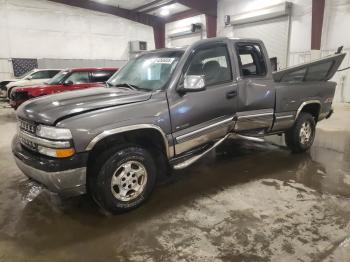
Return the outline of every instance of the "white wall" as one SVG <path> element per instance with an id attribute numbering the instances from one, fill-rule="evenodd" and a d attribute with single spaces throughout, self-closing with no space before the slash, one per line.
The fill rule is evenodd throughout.
<path id="1" fill-rule="evenodd" d="M 349 32 L 350 24 L 350 0 L 326 0 L 325 13 L 322 36 L 322 42 L 321 47 L 324 54 L 333 53 L 338 47 L 343 45 L 347 55 L 342 63 L 341 68 L 350 67 L 350 36 Z M 336 97 L 337 101 L 346 102 L 350 102 L 350 70 L 346 70 L 348 71 L 338 72 L 334 80 L 337 80 L 338 84 L 338 87 L 336 91 Z"/>
<path id="2" fill-rule="evenodd" d="M 310 50 L 311 42 L 311 14 L 312 0 L 290 0 L 293 4 L 292 14 L 291 21 L 291 33 L 289 46 L 290 52 L 299 52 L 306 51 Z M 218 31 L 217 29 L 218 36 L 224 36 L 233 37 L 233 31 L 231 26 L 225 27 L 224 20 L 224 15 L 235 15 L 252 11 L 264 8 L 269 6 L 278 4 L 286 1 L 281 0 L 243 0 L 219 0 L 218 3 Z"/>
<path id="3" fill-rule="evenodd" d="M 180 46 L 188 45 L 201 38 L 203 39 L 206 38 L 206 22 L 205 15 L 199 15 L 197 16 L 196 16 L 184 19 L 169 23 L 167 23 L 165 28 L 166 40 L 166 47 L 177 47 L 179 42 Z M 192 24 L 196 24 L 197 23 L 201 23 L 203 28 L 202 35 L 195 34 L 186 36 L 179 38 L 174 41 L 172 41 L 169 37 L 169 35 L 180 32 L 187 28 Z M 176 42 L 176 44 L 175 45 L 171 42 Z"/>
<path id="4" fill-rule="evenodd" d="M 343 68 L 350 66 L 350 34 L 348 34 L 350 26 L 350 0 L 326 0 L 321 49 L 321 55 L 324 56 L 335 52 L 336 48 L 343 45 L 345 50 L 348 54 L 341 66 Z M 293 65 L 311 61 L 311 28 L 312 6 L 312 0 L 289 0 L 293 5 L 291 20 L 291 30 L 289 44 L 289 65 Z M 284 2 L 283 0 L 218 0 L 218 35 L 232 37 L 233 31 L 231 26 L 225 27 L 224 20 L 224 15 L 233 15 L 247 12 Z M 350 70 L 337 73 L 332 80 L 338 82 L 335 98 L 335 102 L 350 102 Z"/>
<path id="5" fill-rule="evenodd" d="M 68 6 L 51 2 L 44 0 L 0 0 L 0 58 L 40 58 L 63 59 L 90 59 L 127 60 L 129 57 L 128 46 L 128 42 L 132 40 L 140 40 L 147 41 L 149 49 L 154 49 L 154 39 L 152 27 L 111 15 Z"/>

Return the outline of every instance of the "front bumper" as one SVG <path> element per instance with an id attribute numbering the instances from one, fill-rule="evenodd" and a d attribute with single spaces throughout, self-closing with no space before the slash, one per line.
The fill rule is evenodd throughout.
<path id="1" fill-rule="evenodd" d="M 12 108 L 17 109 L 20 105 L 26 101 L 28 100 L 12 100 L 10 99 L 9 103 Z"/>
<path id="2" fill-rule="evenodd" d="M 17 136 L 15 136 L 12 142 L 12 149 L 15 159 L 15 161 L 19 169 L 28 177 L 43 185 L 51 191 L 66 196 L 71 196 L 83 194 L 86 192 L 86 175 L 87 153 L 80 153 L 68 158 L 61 159 L 57 159 L 49 157 L 46 157 L 28 150 L 21 145 Z"/>
<path id="3" fill-rule="evenodd" d="M 7 90 L 5 89 L 1 89 L 0 87 L 0 98 L 7 98 Z"/>

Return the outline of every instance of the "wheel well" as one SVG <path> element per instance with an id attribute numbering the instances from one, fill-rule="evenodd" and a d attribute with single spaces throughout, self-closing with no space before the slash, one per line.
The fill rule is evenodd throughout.
<path id="1" fill-rule="evenodd" d="M 97 143 L 89 153 L 88 162 L 88 170 L 91 170 L 92 165 L 94 165 L 96 157 L 97 157 L 107 150 L 115 146 L 123 144 L 128 144 L 137 145 L 142 147 L 148 150 L 154 157 L 156 161 L 160 163 L 166 159 L 167 159 L 167 150 L 163 136 L 160 132 L 155 129 L 150 128 L 141 129 L 133 130 L 108 136 Z"/>
<path id="2" fill-rule="evenodd" d="M 311 114 L 314 118 L 317 123 L 320 111 L 320 104 L 316 103 L 306 104 L 302 109 L 301 112 L 306 112 Z"/>

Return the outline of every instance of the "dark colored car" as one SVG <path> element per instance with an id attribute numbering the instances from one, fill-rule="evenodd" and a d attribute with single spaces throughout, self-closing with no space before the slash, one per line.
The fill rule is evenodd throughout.
<path id="1" fill-rule="evenodd" d="M 27 100 L 33 98 L 46 95 L 62 92 L 95 87 L 99 87 L 104 86 L 106 81 L 119 69 L 115 68 L 77 68 L 75 69 L 71 69 L 63 70 L 51 79 L 44 84 L 27 86 L 21 87 L 17 87 L 12 90 L 10 94 L 10 105 L 15 109 L 21 104 Z"/>
<path id="2" fill-rule="evenodd" d="M 256 140 L 260 137 L 276 134 L 285 134 L 286 143 L 293 152 L 300 153 L 309 149 L 313 144 L 317 123 L 331 115 L 336 83 L 328 80 L 334 75 L 346 54 L 340 53 L 309 63 L 272 73 L 266 49 L 262 41 L 251 39 L 212 38 L 197 42 L 185 49 L 166 49 L 146 52 L 131 60 L 117 73 L 108 80 L 106 87 L 57 94 L 29 101 L 20 106 L 17 111 L 19 123 L 18 133 L 13 140 L 12 149 L 18 167 L 29 177 L 43 184 L 51 191 L 67 195 L 88 192 L 101 207 L 113 212 L 123 212 L 139 206 L 149 197 L 159 176 L 168 172 L 169 168 L 178 169 L 186 168 L 227 139 L 238 137 Z"/>

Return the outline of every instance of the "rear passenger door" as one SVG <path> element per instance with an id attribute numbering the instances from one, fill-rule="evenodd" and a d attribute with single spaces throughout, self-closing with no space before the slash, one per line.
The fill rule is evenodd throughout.
<path id="1" fill-rule="evenodd" d="M 236 51 L 239 71 L 238 84 L 238 92 L 239 94 L 237 116 L 236 114 L 237 121 L 234 129 L 238 132 L 242 131 L 243 132 L 247 131 L 255 133 L 264 132 L 270 129 L 273 123 L 275 99 L 275 89 L 271 74 L 269 74 L 270 70 L 270 66 L 267 60 L 267 53 L 262 43 L 256 42 L 236 42 L 234 47 Z"/>

